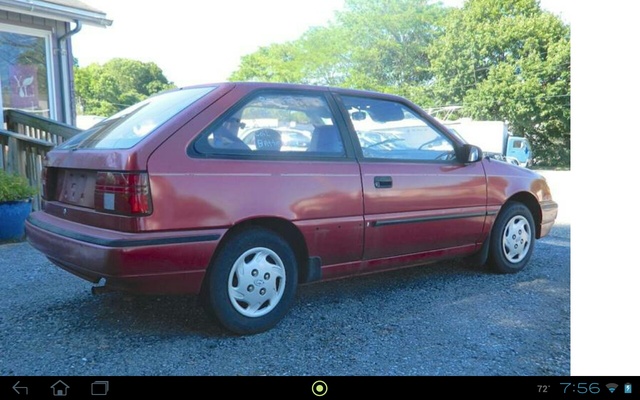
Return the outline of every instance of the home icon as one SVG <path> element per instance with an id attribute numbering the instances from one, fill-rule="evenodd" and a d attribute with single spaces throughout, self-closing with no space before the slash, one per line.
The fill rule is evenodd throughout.
<path id="1" fill-rule="evenodd" d="M 58 381 L 51 386 L 51 388 L 53 392 L 53 396 L 66 396 L 69 386 L 59 379 Z"/>

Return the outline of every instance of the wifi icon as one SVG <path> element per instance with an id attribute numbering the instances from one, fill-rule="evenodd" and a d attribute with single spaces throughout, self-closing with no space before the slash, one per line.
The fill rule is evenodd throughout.
<path id="1" fill-rule="evenodd" d="M 618 385 L 614 383 L 610 383 L 606 385 L 606 386 L 612 394 L 615 391 L 618 386 Z"/>

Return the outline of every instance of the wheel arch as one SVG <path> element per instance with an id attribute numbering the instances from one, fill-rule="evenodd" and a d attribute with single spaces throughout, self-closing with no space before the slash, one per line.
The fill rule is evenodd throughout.
<path id="1" fill-rule="evenodd" d="M 298 282 L 306 282 L 310 272 L 310 265 L 307 245 L 303 235 L 299 229 L 291 222 L 282 218 L 272 217 L 262 217 L 258 218 L 254 218 L 243 221 L 233 226 L 224 234 L 214 252 L 207 268 L 207 274 L 208 274 L 220 251 L 231 239 L 253 228 L 262 228 L 267 229 L 281 236 L 291 247 L 295 255 L 298 266 Z M 207 279 L 204 279 L 201 290 L 202 293 Z"/>
<path id="2" fill-rule="evenodd" d="M 518 202 L 525 205 L 528 208 L 532 215 L 534 220 L 536 231 L 536 239 L 540 238 L 541 227 L 542 221 L 542 211 L 538 201 L 534 195 L 528 192 L 520 192 L 511 196 L 507 201 Z"/>

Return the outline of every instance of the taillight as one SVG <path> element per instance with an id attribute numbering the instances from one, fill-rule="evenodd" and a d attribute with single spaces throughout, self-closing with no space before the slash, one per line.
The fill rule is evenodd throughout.
<path id="1" fill-rule="evenodd" d="M 117 172 L 99 171 L 96 176 L 96 182 L 94 196 L 94 203 L 96 211 L 101 211 L 127 215 L 146 215 L 151 214 L 152 208 L 148 174 L 144 172 Z"/>

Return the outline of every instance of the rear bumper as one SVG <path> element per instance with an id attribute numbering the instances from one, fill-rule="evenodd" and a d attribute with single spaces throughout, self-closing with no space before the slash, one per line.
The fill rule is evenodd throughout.
<path id="1" fill-rule="evenodd" d="M 133 233 L 120 232 L 87 226 L 72 222 L 39 211 L 31 214 L 24 225 L 28 242 L 58 266 L 92 283 L 105 279 L 107 286 L 114 289 L 140 293 L 167 294 L 194 294 L 199 292 L 208 265 L 224 230 L 211 230 Z"/>

